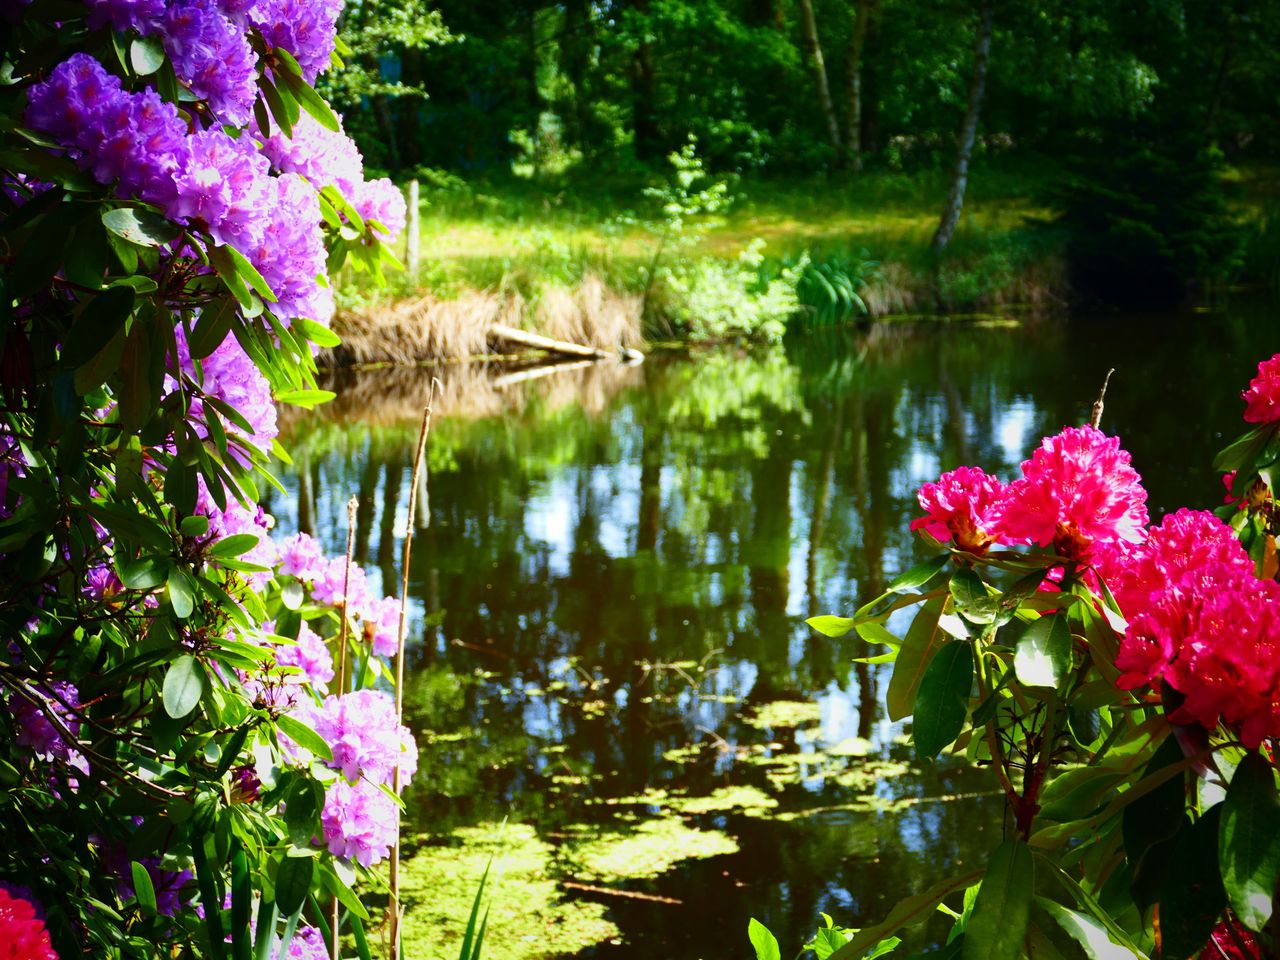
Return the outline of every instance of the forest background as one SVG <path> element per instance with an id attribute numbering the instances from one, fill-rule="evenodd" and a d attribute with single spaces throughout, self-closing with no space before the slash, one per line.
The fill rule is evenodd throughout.
<path id="1" fill-rule="evenodd" d="M 594 281 L 630 303 L 650 333 L 779 335 L 779 313 L 823 322 L 856 314 L 980 310 L 994 305 L 1172 301 L 1230 283 L 1270 281 L 1280 263 L 1273 216 L 1279 11 L 1276 4 L 1153 0 L 1131 4 L 926 0 L 636 0 L 470 3 L 372 0 L 348 6 L 340 29 L 359 61 L 327 89 L 373 170 L 424 184 L 423 271 L 409 284 L 451 299 L 475 290 L 514 292 L 537 302 L 549 285 L 572 290 Z M 671 245 L 672 190 L 682 184 L 721 187 L 717 197 L 683 193 L 682 244 Z M 364 291 L 349 284 L 346 305 L 366 307 Z M 702 267 L 661 268 L 672 252 Z M 667 158 L 684 148 L 685 163 L 673 172 Z M 779 302 L 781 279 L 798 301 Z"/>

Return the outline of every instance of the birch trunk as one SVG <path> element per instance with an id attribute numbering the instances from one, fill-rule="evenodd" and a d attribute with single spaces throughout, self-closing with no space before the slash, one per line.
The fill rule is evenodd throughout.
<path id="1" fill-rule="evenodd" d="M 846 135 L 844 143 L 844 163 L 857 173 L 862 171 L 862 59 L 869 22 L 876 0 L 858 0 L 846 58 Z"/>
<path id="2" fill-rule="evenodd" d="M 984 93 L 989 59 L 995 0 L 983 0 L 979 27 L 976 41 L 974 68 L 970 84 L 968 104 L 959 142 L 949 193 L 939 226 L 930 246 L 936 254 L 944 250 L 951 240 L 959 220 L 967 183 L 968 172 Z"/>
<path id="3" fill-rule="evenodd" d="M 837 115 L 831 94 L 813 8 L 812 0 L 800 0 L 801 18 L 806 51 L 814 77 L 819 105 L 825 121 L 829 143 L 839 154 L 842 150 L 842 145 Z"/>

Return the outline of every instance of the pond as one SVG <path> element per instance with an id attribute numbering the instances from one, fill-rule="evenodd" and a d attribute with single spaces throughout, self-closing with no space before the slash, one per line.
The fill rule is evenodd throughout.
<path id="1" fill-rule="evenodd" d="M 357 497 L 355 556 L 395 593 L 406 526 L 416 527 L 409 582 L 413 617 L 407 707 L 423 756 L 408 802 L 407 956 L 453 958 L 479 878 L 494 851 L 497 880 L 485 956 L 497 959 L 563 956 L 696 958 L 748 957 L 747 919 L 767 922 L 790 954 L 826 911 L 842 926 L 864 926 L 882 917 L 896 901 L 979 860 L 999 841 L 1001 802 L 979 770 L 917 763 L 881 704 L 889 668 L 853 661 L 880 652 L 853 638 L 827 640 L 803 624 L 814 613 L 847 613 L 922 555 L 909 527 L 919 484 L 965 462 L 1009 478 L 1043 435 L 1085 421 L 1108 368 L 1114 368 L 1102 427 L 1121 436 L 1150 492 L 1152 520 L 1181 505 L 1214 506 L 1222 497 L 1211 456 L 1241 428 L 1239 394 L 1260 359 L 1280 349 L 1280 331 L 1263 304 L 1166 316 L 990 323 L 895 323 L 809 336 L 767 353 L 723 349 L 654 355 L 642 366 L 576 365 L 547 374 L 444 369 L 417 516 L 407 516 L 410 469 L 430 372 L 396 369 L 344 375 L 333 404 L 287 423 L 287 495 L 267 504 L 282 531 L 310 530 L 337 554 L 347 543 L 347 498 Z M 946 934 L 942 917 L 913 934 L 917 949 Z"/>

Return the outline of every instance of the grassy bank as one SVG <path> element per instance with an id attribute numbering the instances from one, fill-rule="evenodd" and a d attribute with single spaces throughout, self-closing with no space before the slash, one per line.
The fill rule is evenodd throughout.
<path id="1" fill-rule="evenodd" d="M 422 181 L 421 259 L 416 282 L 403 275 L 387 290 L 370 294 L 349 276 L 342 287 L 342 329 L 350 344 L 346 359 L 361 360 L 468 356 L 483 351 L 487 324 L 501 322 L 604 348 L 670 335 L 714 339 L 764 331 L 766 337 L 780 334 L 783 316 L 808 326 L 845 321 L 860 316 L 1049 307 L 1066 303 L 1068 287 L 1061 239 L 1043 227 L 1051 212 L 1040 201 L 1056 173 L 1051 167 L 1024 164 L 975 170 L 956 237 L 941 258 L 927 249 L 948 187 L 944 171 L 890 172 L 783 182 L 743 179 L 727 183 L 731 202 L 715 212 L 685 215 L 674 232 L 651 193 L 654 183 L 574 178 L 475 182 L 439 175 Z M 1275 177 L 1234 172 L 1239 215 L 1257 217 Z"/>

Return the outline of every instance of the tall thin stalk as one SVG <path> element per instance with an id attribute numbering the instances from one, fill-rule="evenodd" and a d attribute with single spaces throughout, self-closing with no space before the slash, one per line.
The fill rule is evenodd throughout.
<path id="1" fill-rule="evenodd" d="M 347 501 L 348 531 L 345 557 L 342 614 L 339 637 L 338 664 L 336 674 L 336 689 L 338 697 L 345 693 L 347 684 L 347 660 L 350 612 L 348 602 L 350 594 L 351 573 L 353 562 L 355 529 L 358 500 L 354 495 Z M 331 960 L 340 960 L 340 937 L 339 933 L 340 907 L 339 900 L 335 897 L 332 904 Z"/>
<path id="2" fill-rule="evenodd" d="M 416 500 L 430 426 L 436 388 L 442 384 L 433 376 L 430 386 L 428 400 L 423 412 L 423 418 L 412 470 L 402 565 L 400 592 L 400 606 L 395 663 L 395 705 L 397 730 L 403 722 L 403 699 L 406 625 L 409 578 Z M 399 896 L 400 876 L 400 830 L 397 824 L 396 839 L 392 848 L 390 861 L 389 904 L 390 931 L 389 960 L 400 960 L 400 927 L 402 912 Z M 398 755 L 393 776 L 393 789 L 398 797 L 402 789 L 402 769 Z"/>

